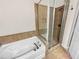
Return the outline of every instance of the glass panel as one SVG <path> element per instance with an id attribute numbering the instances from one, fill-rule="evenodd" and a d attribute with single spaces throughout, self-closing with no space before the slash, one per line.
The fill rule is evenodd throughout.
<path id="1" fill-rule="evenodd" d="M 38 18 L 39 26 L 39 34 L 42 34 L 40 35 L 46 38 L 47 36 L 47 6 L 43 5 L 39 5 L 38 7 L 38 11 L 39 19 Z"/>
<path id="2" fill-rule="evenodd" d="M 53 42 L 52 46 L 54 46 L 59 43 L 60 32 L 61 28 L 62 21 L 64 9 L 64 0 L 55 0 L 54 11 L 55 9 L 54 13 L 53 17 L 54 17 L 53 21 L 54 19 L 53 23 L 54 22 L 52 31 L 53 30 L 52 34 L 53 32 L 53 39 L 52 37 L 53 41 L 52 44 Z"/>
<path id="3" fill-rule="evenodd" d="M 55 9 L 55 0 L 49 0 L 48 11 L 48 18 L 49 22 L 48 27 L 49 28 L 48 33 L 48 48 L 51 48 L 53 45 L 54 44 L 53 39 L 53 29 L 54 21 Z"/>
<path id="4" fill-rule="evenodd" d="M 40 37 L 44 38 L 46 42 L 47 40 L 47 19 L 48 15 L 47 17 L 48 11 L 48 0 L 41 0 L 40 3 L 35 3 L 35 10 L 36 22 L 36 29 Z"/>
<path id="5" fill-rule="evenodd" d="M 50 48 L 56 45 L 57 45 L 57 44 L 62 42 L 62 37 L 61 39 L 62 33 L 60 32 L 63 32 L 62 29 L 65 28 L 65 24 L 68 11 L 69 4 L 69 0 L 67 3 L 67 0 L 53 0 L 55 1 L 49 0 L 50 1 L 49 4 L 50 4 L 49 9 L 49 23 L 50 21 L 49 26 L 49 30 L 48 43 L 48 47 Z M 53 4 L 50 3 L 55 3 Z M 63 23 L 64 21 L 64 25 Z M 64 26 L 64 27 L 63 28 L 63 26 Z M 61 35 L 60 36 L 60 34 L 61 34 Z"/>
<path id="6" fill-rule="evenodd" d="M 52 34 L 53 30 L 52 31 L 53 27 L 52 29 L 53 19 L 53 13 L 54 9 L 53 11 L 55 2 L 54 0 L 41 0 L 40 3 L 35 3 L 35 10 L 36 22 L 36 26 L 37 34 L 38 32 L 39 36 L 45 39 L 44 41 L 45 41 L 50 44 L 49 45 L 53 44 L 52 43 L 52 41 L 51 41 L 53 33 Z M 42 38 L 42 40 L 43 40 L 43 39 Z"/>

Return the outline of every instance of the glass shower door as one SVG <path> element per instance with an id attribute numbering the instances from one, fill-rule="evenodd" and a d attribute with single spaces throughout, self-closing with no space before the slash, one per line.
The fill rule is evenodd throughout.
<path id="1" fill-rule="evenodd" d="M 69 3 L 69 1 L 65 0 L 42 0 L 38 3 L 35 3 L 35 11 L 36 25 L 36 31 L 39 38 L 40 36 L 40 38 L 45 44 L 47 48 L 48 49 L 49 49 L 54 46 L 57 45 L 57 44 L 62 42 L 62 39 L 65 26 L 66 19 L 68 11 Z"/>

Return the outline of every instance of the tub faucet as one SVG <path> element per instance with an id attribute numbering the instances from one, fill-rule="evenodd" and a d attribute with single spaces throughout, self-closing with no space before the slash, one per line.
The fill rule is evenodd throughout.
<path id="1" fill-rule="evenodd" d="M 41 47 L 41 46 L 40 42 L 36 42 L 38 43 L 34 43 L 34 45 L 37 47 L 33 50 L 35 51 Z"/>

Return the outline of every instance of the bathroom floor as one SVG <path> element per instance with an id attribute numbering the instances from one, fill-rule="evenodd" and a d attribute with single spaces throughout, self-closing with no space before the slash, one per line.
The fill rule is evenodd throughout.
<path id="1" fill-rule="evenodd" d="M 57 46 L 51 48 L 48 55 L 47 55 L 45 59 L 71 59 L 70 55 L 69 54 L 62 46 L 58 44 Z"/>

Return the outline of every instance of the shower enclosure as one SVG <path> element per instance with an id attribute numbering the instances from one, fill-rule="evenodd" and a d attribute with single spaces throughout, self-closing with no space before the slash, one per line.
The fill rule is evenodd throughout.
<path id="1" fill-rule="evenodd" d="M 41 40 L 46 46 L 47 49 L 49 49 L 54 46 L 58 44 L 58 43 L 62 43 L 63 36 L 66 20 L 67 15 L 68 11 L 69 5 L 70 0 L 36 0 L 36 2 L 34 1 L 35 14 L 36 22 L 36 31 L 38 35 L 38 36 Z"/>

